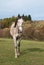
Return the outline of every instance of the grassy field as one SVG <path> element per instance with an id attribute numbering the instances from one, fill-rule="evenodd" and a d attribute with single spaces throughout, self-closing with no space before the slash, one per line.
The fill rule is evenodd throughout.
<path id="1" fill-rule="evenodd" d="M 19 58 L 15 59 L 14 54 L 14 44 L 12 39 L 1 39 L 0 37 L 0 65 L 44 65 L 44 42 L 40 41 L 36 41 L 24 40 L 21 41 L 21 54 Z"/>

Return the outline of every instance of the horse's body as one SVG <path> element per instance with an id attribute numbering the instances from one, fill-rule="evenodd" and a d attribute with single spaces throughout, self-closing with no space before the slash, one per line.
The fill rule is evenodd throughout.
<path id="1" fill-rule="evenodd" d="M 11 26 L 10 31 L 11 36 L 13 37 L 15 49 L 15 58 L 18 58 L 16 57 L 20 55 L 20 42 L 22 35 L 22 27 L 23 19 L 21 18 L 17 20 L 17 23 L 13 23 Z M 16 24 L 16 25 L 15 26 L 15 24 Z"/>

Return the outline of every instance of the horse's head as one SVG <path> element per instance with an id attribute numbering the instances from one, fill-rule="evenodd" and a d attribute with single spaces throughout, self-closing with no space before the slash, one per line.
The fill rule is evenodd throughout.
<path id="1" fill-rule="evenodd" d="M 22 24 L 24 21 L 22 17 L 20 17 L 19 16 L 18 21 L 17 25 L 19 26 L 22 26 Z"/>
<path id="2" fill-rule="evenodd" d="M 15 22 L 15 28 L 18 24 L 18 26 L 21 26 L 23 22 L 23 18 L 20 16 L 19 15 Z"/>
<path id="3" fill-rule="evenodd" d="M 24 21 L 22 17 L 19 17 L 18 20 L 17 25 L 19 29 L 20 32 L 22 32 L 22 25 Z"/>

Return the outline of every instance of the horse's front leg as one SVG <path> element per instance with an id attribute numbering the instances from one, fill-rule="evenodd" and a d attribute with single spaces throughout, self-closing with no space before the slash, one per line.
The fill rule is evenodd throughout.
<path id="1" fill-rule="evenodd" d="M 20 53 L 20 42 L 21 41 L 17 40 L 17 54 L 19 57 Z"/>
<path id="2" fill-rule="evenodd" d="M 18 37 L 17 40 L 17 54 L 19 57 L 20 53 L 20 46 L 21 38 Z"/>
<path id="3" fill-rule="evenodd" d="M 15 58 L 17 58 L 17 44 L 16 37 L 13 37 L 14 41 L 15 53 Z"/>

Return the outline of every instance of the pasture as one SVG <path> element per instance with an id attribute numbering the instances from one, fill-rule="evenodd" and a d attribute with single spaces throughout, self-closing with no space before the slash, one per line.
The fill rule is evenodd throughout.
<path id="1" fill-rule="evenodd" d="M 44 42 L 40 41 L 36 41 L 24 40 L 21 41 L 21 48 L 20 46 L 21 50 L 21 55 L 16 59 L 15 60 L 14 53 L 14 44 L 12 39 L 0 38 L 0 65 L 44 65 Z"/>

